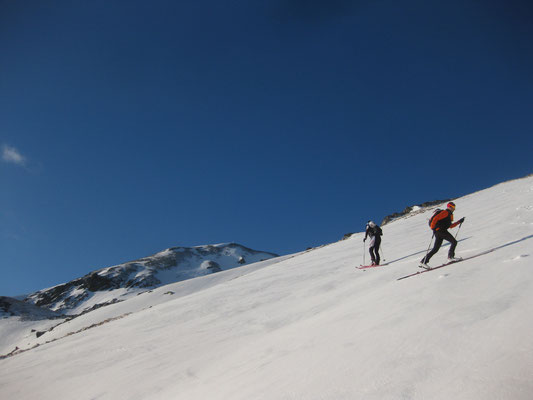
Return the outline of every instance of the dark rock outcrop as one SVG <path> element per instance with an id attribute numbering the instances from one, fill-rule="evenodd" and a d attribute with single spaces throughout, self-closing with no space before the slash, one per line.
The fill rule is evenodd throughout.
<path id="1" fill-rule="evenodd" d="M 56 318 L 60 318 L 61 314 L 48 309 L 39 307 L 33 304 L 29 304 L 23 301 L 15 299 L 10 297 L 0 296 L 0 317 L 11 317 L 13 316 L 20 317 L 25 320 L 38 320 Z"/>
<path id="2" fill-rule="evenodd" d="M 34 305 L 64 312 L 77 308 L 76 313 L 85 312 L 119 300 L 111 294 L 97 304 L 93 302 L 84 309 L 83 305 L 97 293 L 106 292 L 112 292 L 118 289 L 127 289 L 126 294 L 121 290 L 121 296 L 144 289 L 151 289 L 164 285 L 240 266 L 245 263 L 245 259 L 251 262 L 277 257 L 274 253 L 256 251 L 235 243 L 226 244 L 201 246 L 189 248 L 185 247 L 173 247 L 154 255 L 92 272 L 84 276 L 48 289 L 41 290 L 28 296 L 25 301 Z"/>
<path id="3" fill-rule="evenodd" d="M 438 200 L 426 202 L 415 206 L 410 206 L 406 207 L 403 211 L 394 213 L 387 216 L 382 220 L 381 225 L 382 226 L 394 220 L 407 215 L 411 213 L 415 208 L 424 209 L 438 205 L 452 200 L 450 199 L 446 199 L 444 200 Z"/>

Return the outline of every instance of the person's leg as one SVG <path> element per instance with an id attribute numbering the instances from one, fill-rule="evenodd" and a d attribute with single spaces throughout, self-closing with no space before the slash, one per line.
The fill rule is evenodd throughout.
<path id="1" fill-rule="evenodd" d="M 371 257 L 372 264 L 375 264 L 376 262 L 376 258 L 374 252 L 374 246 L 372 246 L 369 248 L 369 252 Z"/>
<path id="2" fill-rule="evenodd" d="M 422 259 L 422 263 L 427 264 L 433 255 L 437 253 L 441 246 L 442 245 L 443 239 L 439 233 L 439 231 L 435 231 L 435 243 L 433 249 Z"/>
<path id="3" fill-rule="evenodd" d="M 375 256 L 376 264 L 380 265 L 380 256 L 379 251 L 381 239 L 379 236 L 376 239 L 374 247 Z"/>
<path id="4" fill-rule="evenodd" d="M 451 233 L 447 231 L 446 231 L 442 233 L 442 238 L 446 240 L 451 243 L 450 248 L 448 254 L 448 258 L 454 258 L 455 256 L 455 250 L 457 245 L 457 241 Z"/>
<path id="5" fill-rule="evenodd" d="M 373 264 L 377 263 L 376 262 L 376 260 L 374 252 L 375 240 L 375 236 L 372 236 L 369 245 L 369 252 L 371 257 L 372 263 Z"/>

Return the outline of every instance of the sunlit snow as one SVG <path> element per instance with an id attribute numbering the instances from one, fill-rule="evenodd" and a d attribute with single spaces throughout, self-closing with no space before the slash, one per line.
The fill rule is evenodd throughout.
<path id="1" fill-rule="evenodd" d="M 493 250 L 476 258 L 398 281 L 399 277 L 415 272 L 432 238 L 427 223 L 431 208 L 383 226 L 383 253 L 387 266 L 361 270 L 356 268 L 363 261 L 362 232 L 323 247 L 161 287 L 64 322 L 37 338 L 28 331 L 50 321 L 20 322 L 8 317 L 0 320 L 1 355 L 10 352 L 16 346 L 31 349 L 0 360 L 0 398 L 21 400 L 96 399 L 264 400 L 283 399 L 322 400 L 360 399 L 531 400 L 533 393 L 533 176 L 504 183 L 456 200 L 456 218 L 467 217 L 458 235 L 457 255 L 465 257 Z M 448 247 L 444 245 L 429 263 L 435 266 L 445 261 Z"/>

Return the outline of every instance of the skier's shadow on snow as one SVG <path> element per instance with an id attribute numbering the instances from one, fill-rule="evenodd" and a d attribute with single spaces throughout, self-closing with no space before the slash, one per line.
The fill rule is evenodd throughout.
<path id="1" fill-rule="evenodd" d="M 391 261 L 388 261 L 389 264 L 403 260 L 418 255 L 425 254 L 434 247 L 433 246 L 432 244 L 429 248 L 429 250 L 427 249 L 408 255 Z M 468 237 L 458 240 L 458 243 L 462 242 L 471 238 L 472 237 Z M 450 242 L 447 242 L 440 247 L 442 248 L 448 246 L 450 246 Z M 525 238 L 521 240 L 524 240 L 528 238 Z M 433 245 L 433 240 L 432 243 Z"/>
<path id="2" fill-rule="evenodd" d="M 505 247 L 516 244 L 523 241 L 533 238 L 533 234 L 528 236 L 527 236 L 517 240 L 510 242 L 507 243 L 497 247 L 490 249 L 490 251 L 493 251 L 498 250 Z"/>

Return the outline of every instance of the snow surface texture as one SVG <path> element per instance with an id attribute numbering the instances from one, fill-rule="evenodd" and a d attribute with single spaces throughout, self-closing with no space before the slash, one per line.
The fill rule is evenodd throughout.
<path id="1" fill-rule="evenodd" d="M 432 238 L 426 222 L 432 210 L 393 222 L 384 227 L 383 248 L 387 266 L 361 270 L 363 232 L 348 239 L 309 251 L 161 287 L 128 300 L 92 311 L 62 324 L 39 338 L 57 340 L 0 360 L 0 399 L 178 399 L 189 400 L 356 399 L 529 400 L 533 398 L 533 212 L 533 176 L 499 185 L 456 200 L 456 218 L 467 217 L 458 235 L 457 255 L 466 257 L 494 248 L 491 253 L 399 281 L 399 277 L 415 271 Z M 429 263 L 435 266 L 445 261 L 448 247 L 444 245 Z"/>

